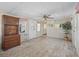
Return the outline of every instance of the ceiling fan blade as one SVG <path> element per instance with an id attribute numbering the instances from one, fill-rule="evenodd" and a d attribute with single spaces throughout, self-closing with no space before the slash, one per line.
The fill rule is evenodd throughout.
<path id="1" fill-rule="evenodd" d="M 54 17 L 47 17 L 50 19 L 54 19 Z"/>
<path id="2" fill-rule="evenodd" d="M 52 15 L 48 15 L 46 16 L 50 16 Z"/>

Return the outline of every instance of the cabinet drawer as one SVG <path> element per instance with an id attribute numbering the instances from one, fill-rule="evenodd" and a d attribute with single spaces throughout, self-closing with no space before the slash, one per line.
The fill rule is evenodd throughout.
<path id="1" fill-rule="evenodd" d="M 11 35 L 7 36 L 4 36 L 4 41 L 8 41 L 11 40 L 9 41 L 14 40 L 19 40 L 20 36 L 18 35 Z"/>
<path id="2" fill-rule="evenodd" d="M 20 19 L 15 17 L 3 15 L 4 17 L 4 24 L 6 24 L 15 25 L 13 24 L 18 25 L 19 24 L 18 20 Z"/>
<path id="3" fill-rule="evenodd" d="M 18 35 L 12 35 L 10 36 L 5 36 L 3 41 L 4 45 L 3 43 L 3 48 L 8 49 L 15 46 L 20 45 L 20 36 Z"/>

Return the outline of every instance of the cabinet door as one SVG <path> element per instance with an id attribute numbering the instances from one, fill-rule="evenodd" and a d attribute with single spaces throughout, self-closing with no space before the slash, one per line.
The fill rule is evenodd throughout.
<path id="1" fill-rule="evenodd" d="M 4 35 L 9 35 L 18 34 L 18 25 L 5 25 L 4 31 Z"/>
<path id="2" fill-rule="evenodd" d="M 19 23 L 19 18 L 14 17 L 5 15 L 3 15 L 3 28 L 4 26 L 3 30 L 3 34 L 4 32 L 3 37 L 3 41 L 2 46 L 3 50 L 6 50 L 15 46 L 21 45 L 20 44 L 20 36 L 18 32 L 20 31 L 18 31 Z"/>
<path id="3" fill-rule="evenodd" d="M 18 25 L 19 23 L 18 19 L 20 19 L 15 17 L 3 15 L 4 20 L 4 24 L 14 25 Z"/>

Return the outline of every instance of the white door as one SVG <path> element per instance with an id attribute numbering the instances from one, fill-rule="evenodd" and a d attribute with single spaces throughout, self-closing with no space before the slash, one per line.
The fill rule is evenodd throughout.
<path id="1" fill-rule="evenodd" d="M 72 42 L 75 47 L 77 46 L 78 33 L 78 29 L 79 31 L 78 26 L 78 22 L 79 24 L 78 19 L 78 15 L 75 14 L 73 17 L 72 22 Z"/>

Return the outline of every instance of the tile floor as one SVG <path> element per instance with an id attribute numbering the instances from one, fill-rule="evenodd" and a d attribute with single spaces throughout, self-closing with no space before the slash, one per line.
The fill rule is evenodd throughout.
<path id="1" fill-rule="evenodd" d="M 26 40 L 28 41 L 21 44 L 21 45 L 10 49 L 6 51 L 1 51 L 0 54 L 1 57 L 78 57 L 74 47 L 73 47 L 71 42 L 62 40 L 62 39 L 51 38 L 46 36 L 44 36 L 30 40 Z"/>

